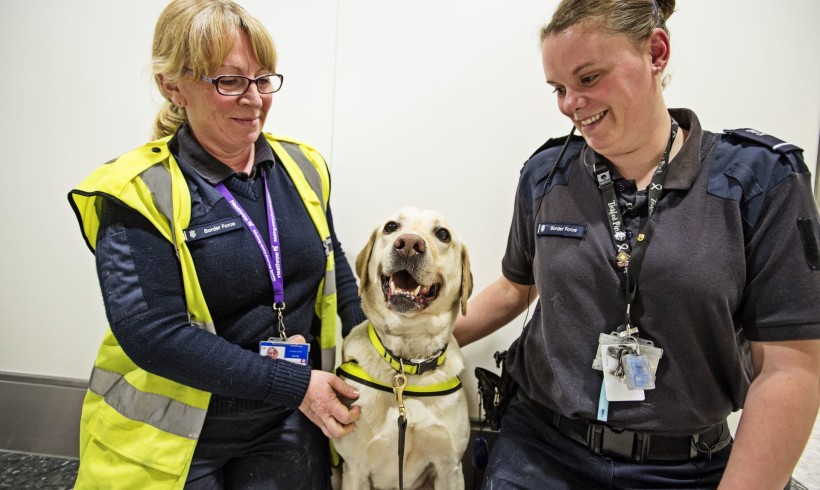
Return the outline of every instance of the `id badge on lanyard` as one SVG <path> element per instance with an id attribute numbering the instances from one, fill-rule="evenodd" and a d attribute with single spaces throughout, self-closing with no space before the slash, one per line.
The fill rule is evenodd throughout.
<path id="1" fill-rule="evenodd" d="M 265 261 L 273 291 L 273 300 L 272 307 L 277 315 L 277 328 L 279 337 L 261 341 L 259 345 L 259 354 L 273 358 L 301 364 L 307 364 L 310 346 L 306 343 L 300 343 L 288 342 L 283 317 L 283 312 L 285 308 L 281 246 L 278 227 L 267 181 L 267 172 L 262 169 L 262 175 L 265 191 L 266 212 L 268 225 L 270 248 L 266 245 L 256 225 L 241 205 L 223 183 L 219 183 L 215 187 L 240 216 L 248 229 L 252 234 Z"/>
<path id="2" fill-rule="evenodd" d="M 603 198 L 614 248 L 616 265 L 625 273 L 626 307 L 625 323 L 608 335 L 601 333 L 592 367 L 603 372 L 603 380 L 599 400 L 598 419 L 606 422 L 608 415 L 608 405 L 610 401 L 641 401 L 645 399 L 644 391 L 654 389 L 657 369 L 663 350 L 653 345 L 650 341 L 638 338 L 638 327 L 631 323 L 630 309 L 635 297 L 640 269 L 653 231 L 651 219 L 664 187 L 672 146 L 678 130 L 678 123 L 672 118 L 669 140 L 660 162 L 653 175 L 648 190 L 649 207 L 647 221 L 638 236 L 633 251 L 627 241 L 624 222 L 611 179 L 609 166 L 596 160 L 595 175 Z"/>

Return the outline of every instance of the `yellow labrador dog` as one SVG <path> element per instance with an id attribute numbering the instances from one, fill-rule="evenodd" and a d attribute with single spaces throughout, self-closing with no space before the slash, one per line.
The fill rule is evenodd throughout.
<path id="1" fill-rule="evenodd" d="M 467 300 L 472 290 L 472 277 L 466 247 L 437 212 L 404 207 L 375 230 L 355 261 L 363 307 L 368 320 L 354 328 L 342 345 L 343 365 L 336 371 L 358 389 L 361 395 L 355 403 L 361 406 L 362 414 L 353 433 L 333 442 L 343 461 L 342 490 L 407 488 L 463 489 L 464 485 L 461 461 L 469 440 L 470 429 L 466 396 L 458 376 L 464 368 L 464 360 L 452 332 L 459 310 L 466 311 Z"/>

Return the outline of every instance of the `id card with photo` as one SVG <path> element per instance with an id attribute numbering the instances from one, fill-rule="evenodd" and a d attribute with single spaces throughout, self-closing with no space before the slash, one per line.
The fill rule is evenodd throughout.
<path id="1" fill-rule="evenodd" d="M 279 359 L 303 365 L 307 365 L 309 356 L 310 344 L 304 343 L 292 343 L 280 341 L 269 341 L 260 341 L 259 354 L 274 359 Z"/>
<path id="2" fill-rule="evenodd" d="M 619 345 L 601 345 L 600 347 L 604 377 L 604 388 L 606 392 L 606 397 L 610 402 L 619 401 L 641 401 L 645 400 L 645 392 L 641 389 L 629 389 L 622 377 L 615 374 L 620 365 Z"/>

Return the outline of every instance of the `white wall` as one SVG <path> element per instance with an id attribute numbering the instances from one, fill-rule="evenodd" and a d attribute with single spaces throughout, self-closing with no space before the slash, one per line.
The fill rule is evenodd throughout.
<path id="1" fill-rule="evenodd" d="M 268 26 L 277 44 L 286 86 L 275 98 L 266 130 L 297 137 L 315 145 L 332 164 L 334 188 L 332 202 L 337 229 L 351 261 L 376 225 L 399 206 L 414 205 L 439 209 L 470 245 L 475 283 L 480 290 L 499 275 L 520 164 L 547 138 L 567 133 L 571 125 L 558 113 L 553 94 L 544 83 L 536 34 L 557 1 L 424 0 L 393 2 L 374 0 L 245 0 L 240 2 Z M 0 80 L 0 138 L 6 183 L 0 197 L 5 212 L 0 248 L 0 371 L 86 378 L 106 324 L 91 254 L 84 244 L 66 198 L 67 192 L 97 165 L 147 140 L 160 99 L 150 80 L 150 48 L 153 25 L 166 1 L 37 0 L 30 2 L 0 1 L 0 45 L 5 53 Z M 673 43 L 668 106 L 694 108 L 705 128 L 755 127 L 803 147 L 808 165 L 815 166 L 820 125 L 819 3 L 814 0 L 682 0 L 669 23 Z M 476 365 L 492 366 L 492 352 L 506 347 L 522 326 L 521 318 L 490 337 L 465 349 L 470 364 L 464 379 L 473 394 L 472 368 Z"/>

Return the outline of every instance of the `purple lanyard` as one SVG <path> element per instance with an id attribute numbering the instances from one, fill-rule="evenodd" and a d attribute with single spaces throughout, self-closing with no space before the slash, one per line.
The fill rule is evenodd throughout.
<path id="1" fill-rule="evenodd" d="M 272 202 L 267 183 L 266 171 L 262 170 L 262 174 L 265 190 L 267 216 L 270 244 L 269 252 L 258 229 L 248 214 L 222 182 L 214 186 L 241 217 L 255 239 L 266 263 L 273 288 L 274 298 L 273 308 L 279 312 L 280 322 L 280 334 L 283 330 L 281 320 L 281 310 L 285 309 L 281 253 L 279 235 Z"/>

